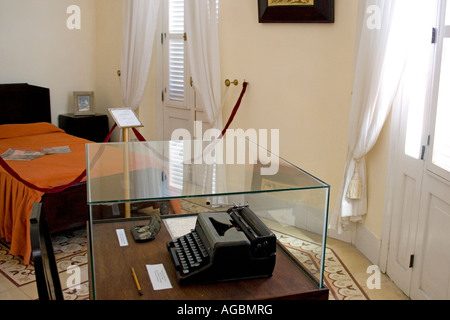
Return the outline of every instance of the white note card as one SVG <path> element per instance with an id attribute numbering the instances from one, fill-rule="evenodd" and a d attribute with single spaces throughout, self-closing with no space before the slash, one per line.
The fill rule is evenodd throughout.
<path id="1" fill-rule="evenodd" d="M 121 128 L 142 127 L 142 124 L 134 112 L 134 111 L 128 108 L 110 108 L 108 110 L 112 116 L 117 125 Z"/>
<path id="2" fill-rule="evenodd" d="M 167 274 L 163 264 L 158 264 L 154 265 L 146 265 L 147 270 L 154 290 L 158 290 L 171 289 L 172 287 L 170 280 Z"/>
<path id="3" fill-rule="evenodd" d="M 117 229 L 116 232 L 119 242 L 119 244 L 121 247 L 128 246 L 128 241 L 126 236 L 125 231 L 124 229 Z"/>

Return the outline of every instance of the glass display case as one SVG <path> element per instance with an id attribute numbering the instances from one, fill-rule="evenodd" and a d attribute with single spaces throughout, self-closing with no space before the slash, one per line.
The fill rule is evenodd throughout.
<path id="1" fill-rule="evenodd" d="M 114 246 L 121 241 L 119 233 L 111 234 L 109 244 L 99 249 L 94 242 L 107 232 L 96 228 L 97 225 L 113 222 L 128 221 L 133 224 L 148 220 L 155 215 L 160 217 L 163 225 L 173 240 L 195 228 L 198 213 L 207 212 L 223 212 L 232 207 L 247 206 L 277 236 L 277 245 L 285 250 L 299 265 L 319 290 L 324 288 L 324 266 L 328 219 L 329 185 L 247 139 L 223 139 L 214 141 L 161 141 L 99 144 L 88 144 L 86 148 L 87 166 L 87 194 L 90 211 L 89 230 L 92 295 L 95 299 L 99 269 L 105 272 L 109 267 L 99 262 L 98 256 L 105 253 L 109 246 Z M 125 245 L 134 241 L 126 227 Z"/>

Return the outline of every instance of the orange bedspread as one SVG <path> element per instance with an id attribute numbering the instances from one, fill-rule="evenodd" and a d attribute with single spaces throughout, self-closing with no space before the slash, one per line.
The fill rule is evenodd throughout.
<path id="1" fill-rule="evenodd" d="M 10 148 L 39 151 L 41 147 L 54 147 L 69 146 L 72 153 L 48 155 L 29 161 L 7 161 L 8 165 L 25 180 L 41 188 L 53 188 L 70 183 L 84 171 L 86 165 L 85 152 L 85 144 L 91 141 L 69 135 L 62 130 L 49 123 L 36 123 L 30 124 L 0 125 L 0 155 Z M 40 202 L 44 193 L 31 189 L 9 175 L 4 169 L 0 166 L 0 237 L 11 243 L 10 254 L 23 256 L 24 264 L 29 264 L 31 251 L 29 221 L 33 202 Z"/>

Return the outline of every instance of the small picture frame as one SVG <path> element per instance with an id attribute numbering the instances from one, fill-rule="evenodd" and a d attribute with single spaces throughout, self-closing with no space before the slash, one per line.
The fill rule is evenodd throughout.
<path id="1" fill-rule="evenodd" d="M 334 0 L 258 0 L 259 23 L 334 23 L 335 15 Z"/>
<path id="2" fill-rule="evenodd" d="M 94 102 L 94 93 L 91 91 L 74 91 L 73 93 L 74 115 L 78 116 L 85 115 L 95 115 Z"/>

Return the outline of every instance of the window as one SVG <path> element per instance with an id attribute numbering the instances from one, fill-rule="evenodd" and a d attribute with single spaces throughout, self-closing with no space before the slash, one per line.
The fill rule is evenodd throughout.
<path id="1" fill-rule="evenodd" d="M 429 22 L 430 28 L 418 28 L 409 33 L 419 39 L 418 45 L 409 51 L 409 60 L 405 69 L 406 74 L 403 86 L 408 91 L 408 108 L 405 147 L 405 154 L 416 159 L 426 159 L 428 170 L 450 181 L 450 128 L 449 124 L 450 116 L 450 66 L 450 3 L 446 0 L 441 0 L 439 6 L 429 5 L 420 8 L 423 19 Z M 441 8 L 436 16 L 436 7 Z M 431 26 L 437 26 L 433 30 Z"/>
<path id="2" fill-rule="evenodd" d="M 163 99 L 165 107 L 175 107 L 189 109 L 203 110 L 201 101 L 196 101 L 192 80 L 188 64 L 186 45 L 189 36 L 185 33 L 185 0 L 163 0 L 163 24 L 161 37 L 161 41 L 163 45 L 163 50 L 164 68 L 163 72 L 164 86 Z M 219 16 L 219 0 L 216 0 L 216 15 Z"/>
<path id="3" fill-rule="evenodd" d="M 421 159 L 423 155 L 424 133 L 426 126 L 424 119 L 431 102 L 429 93 L 431 89 L 431 82 L 433 65 L 434 47 L 432 43 L 432 28 L 436 22 L 436 3 L 430 0 L 430 3 L 414 10 L 420 10 L 421 21 L 415 24 L 413 29 L 407 29 L 403 30 L 404 35 L 409 35 L 415 38 L 414 46 L 408 50 L 408 54 L 402 86 L 406 93 L 408 109 L 406 128 L 405 150 L 405 154 L 416 159 Z M 419 16 L 416 12 L 414 16 Z"/>
<path id="4" fill-rule="evenodd" d="M 435 100 L 436 106 L 434 136 L 432 159 L 432 164 L 445 171 L 450 173 L 450 92 L 449 90 L 450 86 L 450 3 L 445 3 L 442 8 L 442 21 L 439 33 L 439 38 L 437 59 L 436 86 L 437 91 Z"/>
<path id="5" fill-rule="evenodd" d="M 184 20 L 184 0 L 169 0 L 164 2 L 164 16 L 163 31 L 161 35 L 161 41 L 163 45 L 164 67 L 164 87 L 163 98 L 165 106 L 184 108 L 189 108 L 189 93 L 187 89 L 189 84 L 188 70 L 186 60 L 186 40 Z"/>

